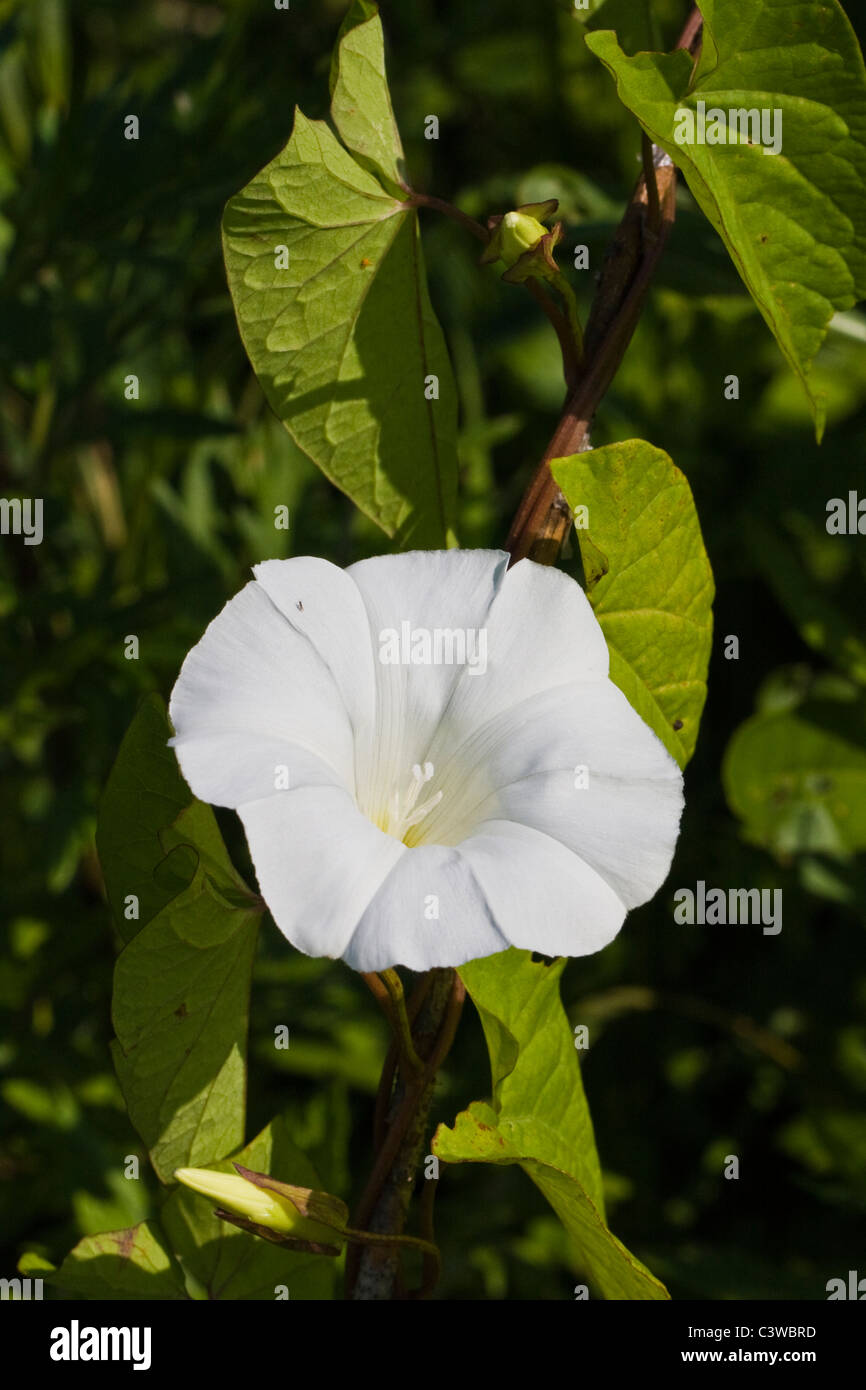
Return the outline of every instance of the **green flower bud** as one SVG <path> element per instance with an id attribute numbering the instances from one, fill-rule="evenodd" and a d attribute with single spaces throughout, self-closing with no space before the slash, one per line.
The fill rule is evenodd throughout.
<path id="1" fill-rule="evenodd" d="M 548 230 L 536 218 L 519 211 L 512 211 L 505 214 L 499 229 L 499 244 L 500 258 L 510 269 L 523 253 L 535 247 Z"/>
<path id="2" fill-rule="evenodd" d="M 480 261 L 486 265 L 500 260 L 507 267 L 502 277 L 511 282 L 519 283 L 532 276 L 548 279 L 557 274 L 558 270 L 551 253 L 562 234 L 561 224 L 557 223 L 552 229 L 546 227 L 543 220 L 554 216 L 558 205 L 557 200 L 551 198 L 545 202 L 525 205 L 502 216 L 496 215 L 488 220 L 489 241 Z"/>
<path id="3" fill-rule="evenodd" d="M 333 1245 L 335 1241 L 340 1242 L 341 1238 L 336 1230 L 304 1217 L 295 1202 L 282 1193 L 264 1188 L 239 1175 L 198 1168 L 179 1168 L 173 1173 L 177 1180 L 194 1191 L 212 1200 L 222 1207 L 270 1231 L 300 1240 Z M 302 1205 L 306 1189 L 297 1189 Z"/>

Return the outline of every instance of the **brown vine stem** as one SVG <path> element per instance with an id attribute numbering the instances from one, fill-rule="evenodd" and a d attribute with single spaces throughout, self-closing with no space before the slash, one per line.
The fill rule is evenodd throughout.
<path id="1" fill-rule="evenodd" d="M 423 1240 L 436 1250 L 433 1215 L 438 1179 L 425 1180 L 420 1201 L 419 1229 Z M 410 1297 L 422 1299 L 432 1293 L 438 1280 L 441 1262 L 424 1253 L 422 1281 L 420 1288 L 412 1293 Z"/>
<path id="2" fill-rule="evenodd" d="M 549 469 L 550 460 L 575 454 L 585 449 L 593 416 L 619 366 L 638 321 L 655 270 L 674 219 L 676 171 L 669 158 L 653 146 L 653 166 L 660 217 L 658 231 L 650 230 L 648 212 L 649 199 L 645 178 L 641 176 L 607 258 L 588 321 L 585 339 L 586 366 L 573 389 L 569 392 L 562 415 L 514 518 L 506 543 L 514 563 L 525 556 L 546 564 L 554 564 L 571 525 L 571 512 Z"/>
<path id="3" fill-rule="evenodd" d="M 401 1074 L 397 1078 L 386 1121 L 385 1137 L 354 1218 L 353 1226 L 372 1233 L 394 1234 L 402 1232 L 421 1154 L 437 1072 L 453 1041 L 466 991 L 455 970 L 439 969 L 429 972 L 419 987 L 424 990 L 412 1029 L 413 1046 L 424 1064 L 421 1072 L 410 1079 Z M 362 1248 L 351 1247 L 346 1255 L 346 1296 L 356 1300 L 387 1300 L 393 1298 L 399 1275 L 401 1249 L 379 1243 Z M 431 1268 L 425 1261 L 425 1285 Z M 409 1015 L 413 1013 L 414 998 L 409 1004 Z"/>
<path id="4" fill-rule="evenodd" d="M 703 19 L 699 8 L 696 4 L 692 9 L 676 45 L 676 49 L 686 49 L 695 57 L 700 47 L 702 32 Z"/>
<path id="5" fill-rule="evenodd" d="M 544 564 L 554 564 L 572 523 L 571 512 L 550 471 L 550 460 L 580 452 L 589 447 L 589 432 L 593 417 L 617 370 L 636 327 L 653 276 L 675 218 L 676 170 L 668 155 L 646 140 L 643 149 L 643 170 L 607 255 L 586 327 L 584 365 L 567 396 L 562 416 L 522 499 L 506 541 L 512 564 L 525 556 Z M 700 45 L 702 26 L 700 11 L 694 7 L 676 45 L 695 55 Z"/>

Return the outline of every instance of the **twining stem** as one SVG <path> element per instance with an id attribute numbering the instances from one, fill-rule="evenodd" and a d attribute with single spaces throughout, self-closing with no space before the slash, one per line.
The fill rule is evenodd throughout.
<path id="1" fill-rule="evenodd" d="M 432 1099 L 436 1073 L 452 1043 L 466 991 L 456 971 L 439 969 L 430 972 L 421 985 L 424 991 L 412 1031 L 413 1044 L 424 1065 L 422 1071 L 410 1080 L 398 1076 L 387 1114 L 385 1137 L 355 1215 L 354 1226 L 375 1233 L 393 1233 L 402 1231 L 423 1146 L 429 1109 Z M 392 1299 L 399 1272 L 399 1250 L 377 1244 L 360 1251 L 350 1247 L 346 1257 L 347 1296 L 357 1300 Z M 408 1008 L 412 1015 L 414 997 Z"/>
<path id="2" fill-rule="evenodd" d="M 436 1194 L 438 1187 L 438 1179 L 432 1178 L 425 1180 L 420 1201 L 419 1226 L 422 1238 L 436 1249 L 433 1214 Z M 424 1255 L 421 1287 L 415 1292 L 414 1297 L 421 1298 L 427 1297 L 434 1289 L 439 1277 L 440 1263 L 438 1259 L 434 1261 L 431 1256 Z"/>
<path id="3" fill-rule="evenodd" d="M 397 1044 L 392 1040 L 387 1052 L 379 1082 L 374 1113 L 373 1134 L 374 1149 L 377 1154 L 385 1143 L 387 1113 L 393 1089 L 397 1065 Z"/>
<path id="4" fill-rule="evenodd" d="M 648 289 L 675 218 L 676 171 L 670 157 L 643 137 L 643 171 L 607 254 L 584 336 L 584 362 L 576 381 L 570 384 L 562 415 L 518 508 L 506 542 L 513 563 L 526 556 L 540 563 L 554 564 L 572 523 L 570 508 L 550 472 L 550 460 L 578 453 L 589 447 L 589 431 L 596 410 L 618 368 L 638 322 Z M 698 8 L 694 7 L 675 46 L 696 56 L 701 44 L 702 18 Z"/>
<path id="5" fill-rule="evenodd" d="M 696 4 L 692 9 L 676 44 L 676 49 L 684 49 L 695 55 L 700 47 L 702 32 L 703 18 L 699 8 Z"/>
<path id="6" fill-rule="evenodd" d="M 416 1051 L 413 1042 L 410 1023 L 406 1009 L 405 997 L 402 982 L 396 970 L 388 969 L 379 973 L 390 998 L 401 1066 L 408 1078 L 423 1070 L 423 1064 Z"/>
<path id="7" fill-rule="evenodd" d="M 410 1020 L 407 1014 L 402 982 L 394 968 L 379 972 L 362 973 L 362 977 L 379 1003 L 392 1029 L 395 1058 L 405 1076 L 410 1079 L 422 1070 L 423 1064 L 417 1054 L 412 1040 Z"/>
<path id="8" fill-rule="evenodd" d="M 649 195 L 645 177 L 642 173 L 604 266 L 586 329 L 584 369 L 566 400 L 563 413 L 518 509 L 506 542 L 513 563 L 526 556 L 541 563 L 554 564 L 571 525 L 571 512 L 549 469 L 549 460 L 582 452 L 596 410 L 617 370 L 637 324 L 650 283 L 674 219 L 676 171 L 668 157 L 654 148 L 652 172 L 661 216 L 657 230 L 649 228 Z"/>

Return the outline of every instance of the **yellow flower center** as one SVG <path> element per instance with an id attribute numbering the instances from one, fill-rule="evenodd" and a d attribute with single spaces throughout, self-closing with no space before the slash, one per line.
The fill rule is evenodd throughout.
<path id="1" fill-rule="evenodd" d="M 398 788 L 394 790 L 383 813 L 375 819 L 375 823 L 385 832 L 408 844 L 417 840 L 409 834 L 442 800 L 443 794 L 441 790 L 417 805 L 421 789 L 434 777 L 434 765 L 430 762 L 412 765 L 408 789 L 403 795 Z"/>

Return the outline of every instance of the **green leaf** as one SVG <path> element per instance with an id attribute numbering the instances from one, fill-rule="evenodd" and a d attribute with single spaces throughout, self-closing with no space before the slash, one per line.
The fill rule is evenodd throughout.
<path id="1" fill-rule="evenodd" d="M 353 0 L 342 21 L 331 55 L 329 75 L 329 91 L 332 96 L 338 77 L 341 43 L 344 37 L 350 30 L 372 18 L 378 14 L 378 5 L 371 0 Z"/>
<path id="2" fill-rule="evenodd" d="M 206 1198 L 179 1186 L 166 1200 L 160 1216 L 171 1243 L 186 1273 L 202 1288 L 202 1296 L 222 1300 L 274 1299 L 278 1285 L 286 1285 L 291 1299 L 327 1299 L 333 1297 L 337 1272 L 333 1259 L 289 1251 L 247 1233 L 213 1215 L 213 1204 Z M 317 1172 L 304 1154 L 295 1147 L 283 1121 L 276 1118 L 241 1152 L 221 1162 L 210 1162 L 208 1166 L 227 1173 L 234 1173 L 233 1161 L 286 1182 L 316 1188 L 321 1186 Z"/>
<path id="3" fill-rule="evenodd" d="M 825 408 L 809 382 L 809 372 L 834 310 L 848 310 L 866 292 L 866 75 L 856 36 L 836 0 L 813 4 L 781 4 L 776 0 L 703 0 L 703 47 L 695 72 L 687 52 L 624 54 L 612 31 L 589 34 L 585 42 L 614 75 L 619 95 L 653 141 L 666 150 L 688 179 L 691 192 L 724 241 L 741 276 L 810 400 L 820 439 Z M 782 152 L 768 155 L 758 143 L 677 143 L 675 113 L 680 107 L 695 112 L 700 100 L 711 110 L 781 110 Z"/>
<path id="4" fill-rule="evenodd" d="M 200 862 L 242 890 L 245 886 L 231 864 L 211 808 L 195 799 L 180 774 L 175 754 L 167 744 L 172 732 L 161 698 L 153 694 L 143 700 L 123 740 L 102 797 L 96 835 L 97 848 L 116 927 L 125 941 L 130 941 L 138 931 L 191 883 Z M 125 917 L 125 903 L 132 895 L 138 899 L 138 918 Z"/>
<path id="5" fill-rule="evenodd" d="M 45 1274 L 46 1282 L 58 1287 L 66 1294 L 93 1300 L 145 1300 L 164 1301 L 183 1300 L 187 1297 L 181 1268 L 166 1247 L 164 1236 L 153 1223 L 144 1222 L 132 1228 L 99 1234 L 80 1240 L 55 1272 Z"/>
<path id="6" fill-rule="evenodd" d="M 336 49 L 334 79 L 332 86 L 331 116 L 343 142 L 363 167 L 379 178 L 388 190 L 400 198 L 406 191 L 403 151 L 393 112 L 386 76 L 382 24 L 374 7 L 361 6 L 355 23 L 348 23 L 341 32 Z M 361 13 L 372 8 L 373 16 L 362 20 Z M 353 14 L 351 10 L 347 19 L 351 21 Z"/>
<path id="7" fill-rule="evenodd" d="M 463 965 L 459 972 L 481 1018 L 490 1059 L 494 1103 L 514 1124 L 519 1114 L 531 1122 L 535 1135 L 543 1140 L 545 1155 L 552 1163 L 578 1166 L 575 1170 L 594 1205 L 604 1214 L 601 1171 L 574 1042 L 560 998 L 560 980 L 567 961 L 560 957 L 552 965 L 532 961 L 531 952 L 513 949 Z"/>
<path id="8" fill-rule="evenodd" d="M 268 401 L 297 444 L 357 506 L 404 546 L 444 546 L 451 536 L 457 482 L 456 390 L 444 340 L 429 301 L 416 212 L 401 192 L 395 198 L 367 170 L 379 167 L 395 187 L 401 153 L 385 83 L 379 20 L 373 19 L 348 29 L 341 40 L 334 96 L 334 121 L 360 154 L 353 159 L 323 121 L 310 121 L 298 110 L 289 144 L 225 208 L 222 239 L 229 285 L 245 348 Z M 428 399 L 431 377 L 438 378 L 438 399 Z"/>
<path id="9" fill-rule="evenodd" d="M 605 1223 L 599 1162 L 572 1036 L 560 999 L 559 981 L 566 962 L 561 959 L 550 965 L 533 962 L 529 952 L 513 949 L 460 967 L 460 973 L 480 1015 L 490 1055 L 493 1093 L 493 1104 L 474 1103 L 457 1117 L 453 1129 L 439 1125 L 432 1148 L 442 1162 L 519 1163 L 551 1204 L 573 1240 L 582 1269 L 608 1299 L 666 1299 L 665 1287 L 611 1234 Z"/>
<path id="10" fill-rule="evenodd" d="M 737 729 L 726 750 L 722 771 L 723 783 L 731 810 L 741 818 L 747 838 L 782 856 L 803 852 L 821 852 L 841 858 L 866 848 L 866 700 L 853 688 L 832 700 L 825 684 L 825 697 L 806 701 L 793 710 L 755 714 Z"/>
<path id="11" fill-rule="evenodd" d="M 147 1146 L 158 1177 L 169 1182 L 176 1166 L 203 1166 L 223 1157 L 243 1140 L 250 977 L 260 918 L 259 910 L 232 893 L 231 883 L 217 883 L 200 866 L 190 886 L 149 922 L 125 948 L 116 962 L 113 1001 L 113 1021 L 118 1040 L 114 1046 L 115 1064 L 132 1121 Z"/>
<path id="12" fill-rule="evenodd" d="M 631 440 L 552 462 L 551 469 L 571 508 L 587 507 L 587 525 L 575 528 L 584 568 L 587 593 L 610 649 L 610 675 L 645 722 L 652 728 L 682 768 L 694 751 L 704 701 L 712 634 L 713 580 L 688 482 L 666 453 L 643 441 Z"/>

